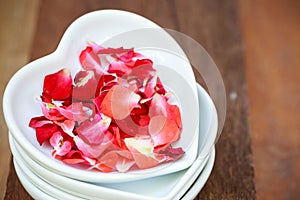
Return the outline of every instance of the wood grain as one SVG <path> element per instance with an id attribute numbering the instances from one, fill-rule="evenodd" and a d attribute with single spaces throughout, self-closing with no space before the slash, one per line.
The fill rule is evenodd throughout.
<path id="1" fill-rule="evenodd" d="M 258 199 L 298 199 L 300 195 L 299 187 L 300 181 L 300 176 L 299 172 L 300 166 L 300 133 L 299 135 L 300 125 L 299 120 L 300 86 L 299 82 L 300 78 L 300 2 L 291 0 L 284 1 L 256 0 L 244 0 L 240 2 L 240 12 L 242 24 L 243 36 L 245 43 L 245 55 L 247 66 L 247 80 L 249 89 L 251 133 L 257 188 L 257 193 Z"/>
<path id="2" fill-rule="evenodd" d="M 12 161 L 10 164 L 10 172 L 7 181 L 7 188 L 4 199 L 9 199 L 14 200 L 19 199 L 26 200 L 30 200 L 32 199 L 28 194 L 21 184 L 15 171 L 14 166 Z"/>
<path id="3" fill-rule="evenodd" d="M 0 198 L 4 197 L 4 191 L 6 186 L 6 182 L 11 154 L 9 150 L 8 139 L 8 132 L 2 113 L 2 98 L 5 87 L 9 79 L 20 67 L 28 62 L 31 43 L 33 35 L 38 7 L 38 1 L 34 0 L 29 1 L 29 0 L 20 1 L 14 0 L 0 0 L 0 25 L 1 29 L 0 34 L 0 42 L 1 46 L 0 51 L 0 59 L 1 63 L 0 72 L 0 121 L 0 192 Z"/>
<path id="4" fill-rule="evenodd" d="M 157 0 L 145 1 L 107 1 L 82 0 L 71 4 L 69 2 L 56 0 L 43 0 L 41 4 L 31 55 L 32 60 L 54 51 L 66 27 L 75 19 L 86 12 L 106 8 L 112 8 L 128 10 L 142 15 L 158 23 L 163 27 L 177 30 L 189 35 L 195 39 L 205 47 L 215 60 L 222 74 L 228 94 L 236 94 L 236 98 L 228 99 L 228 109 L 227 118 L 223 132 L 217 146 L 217 153 L 215 165 L 213 172 L 206 185 L 196 199 L 255 199 L 255 188 L 253 180 L 254 177 L 248 126 L 247 100 L 243 51 L 238 20 L 236 2 L 232 1 L 221 4 L 217 1 L 199 1 L 193 0 L 185 2 L 181 1 L 166 0 L 162 1 Z M 18 189 L 18 180 L 12 178 L 11 183 L 8 182 L 8 188 L 14 186 Z M 7 190 L 6 199 L 10 199 L 12 190 Z M 9 176 L 15 176 L 12 171 Z M 29 196 L 25 193 L 21 193 L 27 197 Z"/>
<path id="5" fill-rule="evenodd" d="M 221 2 L 222 4 L 211 1 L 177 1 L 176 5 L 178 16 L 179 31 L 185 33 L 195 39 L 206 48 L 216 63 L 223 77 L 228 97 L 232 94 L 236 94 L 236 98 L 228 98 L 227 103 L 227 113 L 226 120 L 223 132 L 216 146 L 216 161 L 212 175 L 200 195 L 199 199 L 255 199 L 254 179 L 252 179 L 254 176 L 249 134 L 248 130 L 247 115 L 247 100 L 243 54 L 243 48 L 240 33 L 237 9 L 234 1 Z M 189 15 L 181 15 L 178 13 L 189 13 Z M 193 6 L 198 2 L 200 6 Z"/>

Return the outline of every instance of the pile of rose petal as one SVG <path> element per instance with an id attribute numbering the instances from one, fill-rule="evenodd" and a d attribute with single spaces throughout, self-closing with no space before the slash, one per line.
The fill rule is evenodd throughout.
<path id="1" fill-rule="evenodd" d="M 86 169 L 96 169 L 106 173 L 114 171 L 123 172 L 130 170 L 151 168 L 163 163 L 178 160 L 185 152 L 180 148 L 173 148 L 172 143 L 179 140 L 182 128 L 180 111 L 177 105 L 173 103 L 174 99 L 171 93 L 166 91 L 153 66 L 153 62 L 141 54 L 136 52 L 132 49 L 114 48 L 104 48 L 91 42 L 81 53 L 79 59 L 82 68 L 75 76 L 73 80 L 69 69 L 65 68 L 55 73 L 45 76 L 42 95 L 39 101 L 43 115 L 31 119 L 29 126 L 35 129 L 39 144 L 48 143 L 53 147 L 52 156 L 68 164 L 84 165 Z"/>

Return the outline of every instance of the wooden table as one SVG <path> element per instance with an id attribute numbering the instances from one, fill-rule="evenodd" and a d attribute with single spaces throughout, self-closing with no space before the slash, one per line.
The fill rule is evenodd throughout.
<path id="1" fill-rule="evenodd" d="M 111 1 L 97 0 L 79 0 L 70 2 L 55 0 L 45 0 L 41 2 L 37 27 L 32 45 L 31 60 L 33 60 L 54 51 L 62 35 L 71 22 L 83 14 L 91 11 L 108 8 L 120 9 L 134 12 L 152 20 L 163 27 L 179 31 L 190 36 L 203 45 L 213 58 L 218 66 L 223 77 L 228 97 L 233 96 L 237 98 L 228 98 L 227 103 L 227 116 L 222 134 L 216 146 L 216 159 L 213 171 L 205 186 L 196 199 L 255 199 L 255 193 L 254 174 L 250 141 L 248 122 L 248 100 L 246 90 L 245 69 L 243 57 L 243 46 L 241 40 L 240 30 L 237 12 L 237 2 L 233 1 L 219 1 L 191 0 L 187 1 L 179 0 L 153 0 L 149 1 L 135 0 L 129 1 L 115 0 Z M 8 179 L 5 199 L 31 199 L 20 183 L 15 173 L 12 163 Z"/>

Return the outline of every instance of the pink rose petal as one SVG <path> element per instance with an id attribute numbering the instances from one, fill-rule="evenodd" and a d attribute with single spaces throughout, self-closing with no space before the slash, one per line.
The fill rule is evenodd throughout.
<path id="1" fill-rule="evenodd" d="M 57 109 L 56 105 L 49 103 L 39 102 L 42 110 L 43 115 L 48 119 L 53 121 L 62 120 L 65 118 Z"/>
<path id="2" fill-rule="evenodd" d="M 65 141 L 63 137 L 59 131 L 56 131 L 52 136 L 49 141 L 50 141 L 50 143 L 54 149 L 53 150 L 53 155 L 55 158 L 55 155 L 63 156 L 67 154 L 71 150 L 72 146 L 71 142 L 67 141 Z"/>
<path id="3" fill-rule="evenodd" d="M 104 71 L 104 69 L 102 68 L 100 59 L 96 52 L 97 50 L 95 45 L 87 46 L 85 50 L 82 51 L 79 57 L 79 60 L 83 69 L 86 70 L 92 70 L 96 72 L 97 73 L 102 74 Z"/>
<path id="4" fill-rule="evenodd" d="M 95 145 L 86 143 L 86 142 L 79 137 L 77 136 L 75 136 L 74 139 L 76 145 L 79 150 L 85 155 L 92 158 L 96 158 L 100 156 L 108 147 L 112 145 L 111 140 L 110 140 L 106 137 L 104 137 L 102 143 L 100 144 Z"/>
<path id="5" fill-rule="evenodd" d="M 61 121 L 63 122 L 55 121 L 54 123 L 61 127 L 62 130 L 69 135 L 69 136 L 74 137 L 73 130 L 75 126 L 75 121 L 66 119 L 67 120 Z"/>
<path id="6" fill-rule="evenodd" d="M 59 112 L 62 115 L 66 118 L 70 120 L 79 122 L 80 123 L 90 118 L 93 114 L 94 113 L 93 108 L 90 107 L 92 106 L 87 104 L 85 105 L 84 106 L 82 102 L 75 102 L 68 106 L 69 107 L 61 106 L 56 108 Z"/>
<path id="7" fill-rule="evenodd" d="M 133 109 L 133 108 L 137 106 L 140 99 L 140 96 L 135 93 L 129 89 L 122 86 L 116 85 L 110 89 L 108 93 L 104 98 L 100 107 L 101 112 L 102 112 L 106 115 L 117 120 L 121 120 L 128 116 Z"/>
<path id="8" fill-rule="evenodd" d="M 128 171 L 131 166 L 135 163 L 131 154 L 129 151 L 115 150 L 113 150 L 108 152 L 99 158 L 100 161 L 101 159 L 101 163 L 111 168 L 115 168 L 116 170 L 120 172 L 124 172 Z"/>
<path id="9" fill-rule="evenodd" d="M 88 143 L 94 145 L 101 144 L 105 136 L 105 133 L 109 126 L 112 119 L 104 115 L 96 114 L 93 119 L 94 120 L 87 120 L 82 123 L 78 126 L 76 130 L 79 136 Z"/>
<path id="10" fill-rule="evenodd" d="M 156 158 L 153 152 L 153 145 L 151 139 L 147 138 L 146 139 L 140 138 L 141 139 L 131 138 L 127 138 L 126 137 L 125 142 L 127 146 L 130 151 L 131 152 L 136 164 L 139 169 L 144 169 L 154 167 L 158 165 L 160 163 L 159 162 Z"/>

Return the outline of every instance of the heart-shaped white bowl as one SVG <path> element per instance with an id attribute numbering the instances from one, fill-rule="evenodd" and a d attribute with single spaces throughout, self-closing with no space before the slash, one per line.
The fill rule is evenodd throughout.
<path id="1" fill-rule="evenodd" d="M 213 139 L 216 138 L 217 132 L 217 113 L 212 101 L 209 96 L 199 84 L 197 87 L 198 91 L 199 109 L 202 114 L 199 119 L 199 126 L 201 127 L 199 131 L 198 154 L 194 163 L 188 168 L 181 171 L 166 175 L 137 181 L 132 181 L 129 183 L 113 183 L 109 184 L 97 183 L 89 183 L 83 182 L 59 175 L 42 167 L 28 156 L 22 148 L 15 143 L 14 139 L 10 136 L 9 138 L 11 150 L 15 160 L 21 162 L 22 166 L 26 167 L 51 185 L 71 194 L 79 196 L 85 199 L 92 199 L 100 196 L 105 199 L 120 199 L 142 200 L 153 199 L 167 200 L 180 198 L 192 184 L 196 177 L 198 177 L 208 158 L 208 155 L 211 155 L 213 150 Z M 207 151 L 205 150 L 210 148 L 210 151 L 205 158 L 203 153 Z M 202 180 L 202 175 L 198 178 Z"/>
<path id="2" fill-rule="evenodd" d="M 12 77 L 7 86 L 3 98 L 3 107 L 4 115 L 8 128 L 15 140 L 26 152 L 30 157 L 46 168 L 64 176 L 84 181 L 95 182 L 104 182 L 108 183 L 129 181 L 167 174 L 187 168 L 193 163 L 197 155 L 199 129 L 198 124 L 199 116 L 197 92 L 195 78 L 192 69 L 182 50 L 173 38 L 157 25 L 149 20 L 135 14 L 123 11 L 113 10 L 94 11 L 79 18 L 71 24 L 65 33 L 55 52 L 34 61 L 28 64 L 22 68 Z M 134 34 L 127 39 L 134 48 L 135 38 L 140 51 L 154 60 L 154 66 L 166 87 L 175 93 L 178 97 L 182 116 L 183 129 L 180 140 L 173 145 L 176 147 L 182 147 L 186 152 L 184 156 L 179 160 L 175 162 L 161 165 L 150 169 L 132 171 L 125 173 L 103 173 L 96 171 L 88 171 L 65 164 L 51 157 L 51 148 L 44 146 L 40 146 L 36 140 L 35 131 L 27 126 L 32 117 L 41 115 L 41 111 L 36 99 L 41 93 L 43 85 L 43 80 L 46 75 L 57 71 L 65 67 L 69 67 L 73 75 L 80 69 L 80 65 L 78 57 L 80 53 L 85 47 L 88 41 L 93 41 L 99 44 L 112 44 L 111 37 L 116 37 L 125 33 L 143 29 L 154 29 L 159 31 L 155 38 L 150 35 L 142 35 L 143 40 L 147 40 L 146 47 L 140 44 L 141 39 L 138 40 Z M 173 51 L 163 51 L 164 47 L 167 47 Z M 117 45 L 127 47 L 125 42 Z"/>

